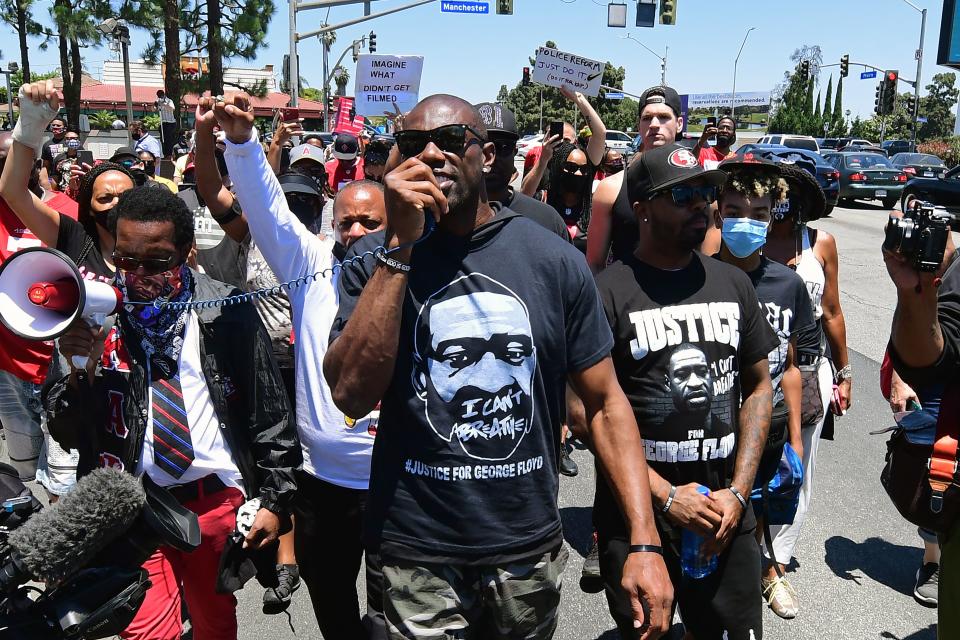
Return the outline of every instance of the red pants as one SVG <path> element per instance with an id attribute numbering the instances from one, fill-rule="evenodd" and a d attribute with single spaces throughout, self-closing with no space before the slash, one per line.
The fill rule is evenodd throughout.
<path id="1" fill-rule="evenodd" d="M 194 640 L 237 640 L 236 600 L 233 595 L 215 593 L 219 562 L 227 537 L 235 530 L 237 509 L 245 502 L 242 493 L 234 488 L 228 488 L 183 504 L 198 515 L 201 534 L 201 545 L 190 554 L 162 546 L 143 566 L 148 572 L 152 584 L 135 618 L 121 636 L 127 640 L 179 640 L 182 630 L 180 585 L 190 614 Z"/>

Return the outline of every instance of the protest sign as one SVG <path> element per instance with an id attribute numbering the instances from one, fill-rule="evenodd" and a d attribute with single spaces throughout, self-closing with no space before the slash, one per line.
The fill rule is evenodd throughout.
<path id="1" fill-rule="evenodd" d="M 356 69 L 355 96 L 356 114 L 368 116 L 382 116 L 385 111 L 394 112 L 393 103 L 397 104 L 402 114 L 409 111 L 417 104 L 423 60 L 423 56 L 402 56 L 371 54 L 364 54 L 359 56 Z"/>
<path id="2" fill-rule="evenodd" d="M 605 64 L 573 54 L 545 47 L 540 47 L 537 52 L 534 67 L 532 71 L 532 79 L 536 82 L 556 87 L 568 85 L 574 90 L 590 96 L 598 96 Z"/>
<path id="3" fill-rule="evenodd" d="M 333 133 L 349 133 L 355 135 L 359 135 L 363 130 L 363 118 L 355 112 L 354 101 L 352 98 L 342 96 L 338 98 L 337 111 Z"/>

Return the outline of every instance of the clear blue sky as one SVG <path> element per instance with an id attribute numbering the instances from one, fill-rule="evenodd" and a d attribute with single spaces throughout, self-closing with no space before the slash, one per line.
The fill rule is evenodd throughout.
<path id="1" fill-rule="evenodd" d="M 731 91 L 734 59 L 747 28 L 754 26 L 739 61 L 737 92 L 771 90 L 781 79 L 793 50 L 805 44 L 822 46 L 825 64 L 835 62 L 846 52 L 852 60 L 900 70 L 902 78 L 914 78 L 916 65 L 914 54 L 919 39 L 920 14 L 901 0 L 678 0 L 677 25 L 620 29 L 606 27 L 606 1 L 597 0 L 515 0 L 515 15 L 501 17 L 492 13 L 495 0 L 491 0 L 491 15 L 442 15 L 438 2 L 342 29 L 332 55 L 336 57 L 352 40 L 374 29 L 378 35 L 378 52 L 425 56 L 420 97 L 437 92 L 453 93 L 474 102 L 494 99 L 501 83 L 511 87 L 520 80 L 521 70 L 536 47 L 550 38 L 561 49 L 626 67 L 625 90 L 636 93 L 660 81 L 659 60 L 634 42 L 622 38 L 628 33 L 658 52 L 669 46 L 667 82 L 681 93 Z M 268 45 L 253 64 L 235 60 L 235 66 L 280 65 L 287 48 L 287 2 L 277 0 L 277 11 L 268 30 Z M 872 112 L 876 80 L 859 80 L 860 67 L 852 66 L 844 88 L 844 107 L 864 117 Z M 915 4 L 928 9 L 923 78 L 925 86 L 935 73 L 949 70 L 935 66 L 942 2 L 914 0 Z M 312 87 L 321 85 L 321 48 L 316 38 L 300 44 L 301 73 Z M 39 72 L 55 69 L 59 63 L 55 46 L 43 53 L 33 45 L 31 63 Z M 3 63 L 18 59 L 18 45 L 11 29 L 0 34 Z M 312 31 L 323 21 L 327 10 L 312 10 L 298 15 L 300 32 Z M 103 60 L 112 56 L 107 48 L 85 50 L 84 63 L 96 77 Z M 362 15 L 362 5 L 332 8 L 328 22 L 335 23 Z M 373 12 L 405 4 L 409 0 L 382 0 L 373 2 Z M 132 57 L 136 57 L 146 42 L 144 33 L 133 32 Z M 45 0 L 36 3 L 40 19 L 49 22 Z M 831 71 L 837 77 L 838 67 L 825 69 L 820 82 L 824 91 Z M 625 0 L 629 6 L 628 25 L 635 19 L 634 0 Z M 353 75 L 350 55 L 345 60 Z"/>

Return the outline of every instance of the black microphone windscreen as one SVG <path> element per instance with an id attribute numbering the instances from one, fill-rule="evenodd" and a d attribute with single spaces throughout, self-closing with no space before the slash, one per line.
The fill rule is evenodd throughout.
<path id="1" fill-rule="evenodd" d="M 96 470 L 80 479 L 73 489 L 52 506 L 36 514 L 9 535 L 8 543 L 32 578 L 46 582 L 60 581 L 81 569 L 102 549 L 119 536 L 126 532 L 146 503 L 146 496 L 138 478 L 115 469 L 105 468 Z"/>

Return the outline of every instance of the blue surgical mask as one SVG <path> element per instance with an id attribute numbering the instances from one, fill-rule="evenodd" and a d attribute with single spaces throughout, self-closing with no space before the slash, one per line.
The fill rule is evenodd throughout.
<path id="1" fill-rule="evenodd" d="M 70 149 L 79 149 L 81 145 L 80 139 L 68 139 L 65 143 L 66 147 Z"/>
<path id="2" fill-rule="evenodd" d="M 762 247 L 766 242 L 767 237 L 768 223 L 747 218 L 728 218 L 723 220 L 722 233 L 723 242 L 734 256 L 741 258 L 746 258 Z"/>

